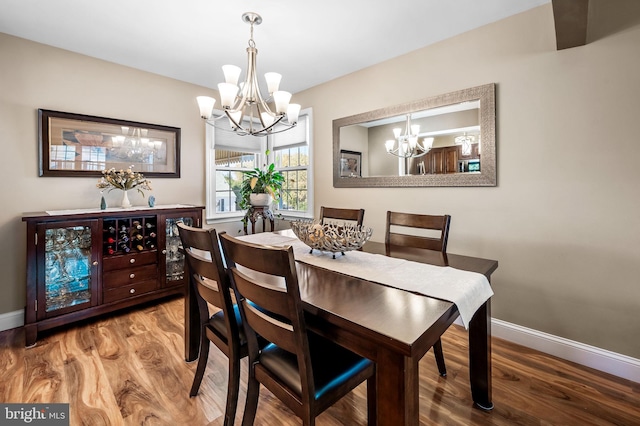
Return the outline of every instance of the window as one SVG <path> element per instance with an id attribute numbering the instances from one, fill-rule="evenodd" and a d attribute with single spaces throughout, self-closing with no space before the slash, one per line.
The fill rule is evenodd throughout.
<path id="1" fill-rule="evenodd" d="M 255 168 L 257 163 L 256 160 L 257 154 L 248 152 L 225 150 L 227 149 L 216 149 L 214 154 L 216 171 L 215 178 L 215 213 L 222 213 L 232 212 L 240 210 L 238 206 L 238 195 L 243 177 L 243 171 Z"/>
<path id="2" fill-rule="evenodd" d="M 272 141 L 273 161 L 277 169 L 281 171 L 285 179 L 281 198 L 278 208 L 281 214 L 291 216 L 313 216 L 313 209 L 311 159 L 311 111 L 305 110 L 300 116 L 297 126 L 289 131 L 272 135 Z"/>
<path id="3" fill-rule="evenodd" d="M 301 111 L 297 126 L 293 129 L 265 137 L 239 136 L 231 131 L 207 125 L 207 150 L 206 191 L 207 195 L 206 212 L 207 220 L 217 220 L 227 218 L 240 218 L 244 213 L 238 206 L 240 186 L 243 178 L 243 172 L 258 167 L 264 167 L 272 162 L 283 174 L 285 178 L 281 199 L 275 209 L 283 215 L 297 217 L 311 217 L 313 214 L 311 142 L 311 109 Z"/>

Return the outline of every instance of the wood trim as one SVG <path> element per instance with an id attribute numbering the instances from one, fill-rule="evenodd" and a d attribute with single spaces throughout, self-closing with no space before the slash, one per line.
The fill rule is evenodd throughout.
<path id="1" fill-rule="evenodd" d="M 586 45 L 587 41 L 588 17 L 589 0 L 552 0 L 553 11 L 555 26 L 557 51 L 559 50 Z"/>

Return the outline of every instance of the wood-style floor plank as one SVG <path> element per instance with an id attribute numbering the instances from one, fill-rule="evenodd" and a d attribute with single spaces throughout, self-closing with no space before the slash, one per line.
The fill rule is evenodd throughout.
<path id="1" fill-rule="evenodd" d="M 178 298 L 109 316 L 42 335 L 34 348 L 24 348 L 24 333 L 21 328 L 0 332 L 0 402 L 69 402 L 72 425 L 222 425 L 227 387 L 227 358 L 212 345 L 205 375 L 198 395 L 192 399 L 188 395 L 197 363 L 184 362 L 183 320 L 184 301 Z M 467 333 L 454 325 L 442 338 L 448 374 L 444 379 L 438 375 L 433 355 L 430 351 L 420 363 L 420 424 L 425 425 L 537 425 L 640 425 L 640 385 L 495 338 L 493 342 L 493 412 L 484 412 L 473 407 L 469 385 Z M 317 418 L 320 426 L 366 426 L 366 386 L 362 385 Z M 302 423 L 269 392 L 262 388 L 255 426 L 296 426 Z M 236 424 L 240 424 L 245 397 L 247 362 L 243 359 L 239 403 Z"/>

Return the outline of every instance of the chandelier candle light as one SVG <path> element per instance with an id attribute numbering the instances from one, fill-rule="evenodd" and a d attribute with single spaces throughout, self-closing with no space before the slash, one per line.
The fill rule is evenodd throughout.
<path id="1" fill-rule="evenodd" d="M 411 115 L 407 114 L 405 131 L 404 135 L 401 128 L 394 128 L 393 131 L 396 139 L 390 139 L 385 142 L 385 146 L 387 153 L 403 158 L 414 158 L 423 156 L 428 153 L 432 146 L 434 139 L 433 137 L 427 137 L 422 140 L 422 146 L 418 142 L 420 127 L 420 125 L 411 125 Z"/>
<path id="2" fill-rule="evenodd" d="M 241 135 L 263 136 L 288 130 L 294 127 L 297 123 L 301 106 L 297 104 L 290 104 L 291 93 L 279 90 L 279 86 L 282 75 L 269 71 L 265 76 L 269 96 L 265 99 L 262 95 L 258 83 L 256 68 L 256 61 L 257 51 L 253 36 L 254 25 L 262 24 L 262 17 L 256 13 L 249 12 L 242 14 L 242 20 L 251 25 L 250 36 L 247 49 L 248 59 L 246 80 L 238 85 L 241 69 L 233 65 L 223 65 L 225 83 L 217 84 L 224 115 L 213 117 L 214 126 L 216 121 L 223 117 L 227 117 L 232 130 Z M 197 101 L 200 109 L 201 117 L 211 124 L 210 120 L 213 115 L 213 110 L 216 100 L 207 96 L 198 96 Z M 268 102 L 275 103 L 275 113 L 270 109 Z M 286 114 L 287 120 L 283 120 Z"/>

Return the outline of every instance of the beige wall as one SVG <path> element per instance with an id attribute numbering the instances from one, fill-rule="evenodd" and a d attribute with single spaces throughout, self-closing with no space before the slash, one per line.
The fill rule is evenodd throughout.
<path id="1" fill-rule="evenodd" d="M 598 38 L 586 46 L 557 52 L 550 4 L 297 94 L 296 101 L 314 109 L 315 209 L 323 205 L 366 208 L 365 224 L 374 227 L 374 240 L 382 241 L 386 209 L 414 212 L 448 213 L 453 216 L 449 252 L 499 259 L 500 266 L 494 277 L 493 315 L 499 319 L 639 358 L 640 264 L 640 169 L 637 165 L 640 149 L 634 126 L 640 116 L 640 24 L 627 21 L 620 32 L 615 23 L 631 15 L 628 10 L 594 28 Z M 93 179 L 37 177 L 36 109 L 44 108 L 182 127 L 182 179 L 154 179 L 154 194 L 160 203 L 204 203 L 204 130 L 193 98 L 203 90 L 198 87 L 0 34 L 0 143 L 3 148 L 0 223 L 1 314 L 24 307 L 25 264 L 25 228 L 20 219 L 22 212 L 97 206 L 100 198 Z M 498 187 L 482 188 L 337 189 L 332 187 L 331 125 L 333 119 L 492 82 L 497 84 Z M 238 226 L 236 222 L 226 225 L 230 232 Z"/>
<path id="2" fill-rule="evenodd" d="M 297 94 L 297 102 L 314 107 L 316 183 L 315 202 L 317 210 L 322 205 L 366 208 L 365 224 L 374 228 L 374 239 L 382 242 L 386 209 L 452 215 L 449 252 L 497 259 L 501 263 L 492 281 L 494 287 L 493 314 L 496 318 L 634 357 L 640 358 L 640 166 L 640 145 L 635 127 L 640 117 L 640 25 L 635 23 L 616 33 L 612 29 L 623 16 L 608 16 L 604 28 L 599 21 L 592 24 L 601 37 L 585 46 L 562 51 L 556 51 L 551 3 L 530 11 Z M 498 187 L 490 188 L 337 189 L 332 186 L 331 154 L 332 120 L 342 117 L 492 82 L 497 84 L 497 153 Z M 638 5 L 623 10 L 621 14 L 640 16 Z"/>
<path id="3" fill-rule="evenodd" d="M 182 131 L 182 170 L 180 179 L 152 179 L 157 204 L 183 203 L 204 204 L 204 126 L 199 116 L 194 96 L 205 90 L 197 86 L 124 67 L 6 35 L 0 33 L 0 145 L 2 149 L 2 159 L 0 193 L 0 239 L 5 242 L 0 245 L 0 314 L 22 309 L 25 303 L 25 224 L 20 221 L 23 212 L 94 207 L 99 207 L 100 193 L 96 186 L 98 178 L 38 178 L 37 108 L 116 118 L 180 127 Z M 117 190 L 107 196 L 108 204 L 115 205 L 121 196 Z M 130 195 L 133 204 L 146 203 L 136 192 Z"/>

